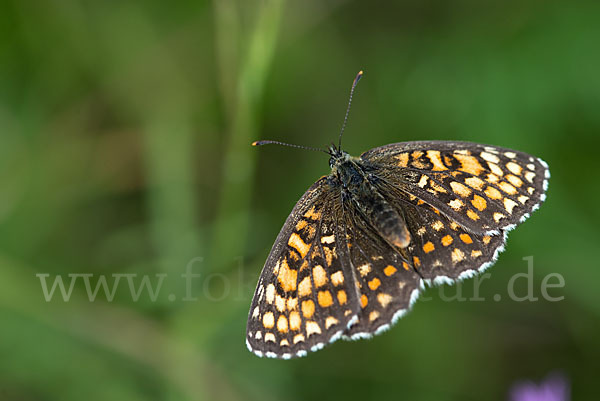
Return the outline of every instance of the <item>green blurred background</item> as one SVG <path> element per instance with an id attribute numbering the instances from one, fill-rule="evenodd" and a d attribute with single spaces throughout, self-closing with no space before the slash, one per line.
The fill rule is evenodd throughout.
<path id="1" fill-rule="evenodd" d="M 0 6 L 0 400 L 298 400 L 302 399 L 505 400 L 511 384 L 520 379 L 542 380 L 549 372 L 561 371 L 570 379 L 574 400 L 595 399 L 600 362 L 599 231 L 597 159 L 600 142 L 600 1 L 454 1 L 414 0 L 397 2 L 241 0 L 163 2 L 58 1 L 4 0 Z M 351 155 L 391 142 L 427 139 L 462 140 L 493 144 L 529 152 L 548 161 L 552 172 L 547 203 L 510 236 L 507 249 L 479 289 L 480 302 L 444 301 L 460 287 L 467 297 L 473 294 L 473 284 L 427 290 L 412 312 L 388 332 L 369 341 L 339 342 L 308 357 L 289 361 L 258 359 L 244 345 L 246 319 L 253 290 L 273 240 L 298 197 L 321 175 L 328 173 L 327 158 L 322 154 L 277 147 L 251 148 L 250 141 L 267 138 L 320 147 L 336 140 L 353 77 L 364 68 L 343 143 Z M 148 277 L 153 286 L 167 274 L 155 300 L 144 291 L 136 301 L 123 277 L 111 302 L 102 292 L 90 302 L 82 276 L 75 280 L 70 299 L 45 300 L 39 274 L 47 274 L 48 283 L 61 276 L 69 287 L 69 274 L 91 274 L 91 288 L 104 276 L 111 286 L 117 273 Z M 527 256 L 533 256 L 532 286 L 538 302 L 515 302 L 506 295 L 511 276 L 527 271 Z M 549 273 L 561 273 L 566 286 L 548 291 L 565 299 L 554 303 L 541 298 L 540 285 Z M 182 276 L 189 264 L 197 275 L 188 289 Z M 517 294 L 527 292 L 526 280 L 518 280 Z"/>

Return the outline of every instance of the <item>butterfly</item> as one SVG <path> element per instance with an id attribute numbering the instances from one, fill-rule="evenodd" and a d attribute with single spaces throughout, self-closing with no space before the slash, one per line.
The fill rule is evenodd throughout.
<path id="1" fill-rule="evenodd" d="M 519 151 L 476 143 L 447 141 L 421 141 L 394 143 L 369 150 L 355 158 L 341 149 L 341 135 L 346 123 L 354 90 L 362 72 L 354 80 L 338 146 L 332 144 L 327 150 L 331 172 L 314 183 L 296 204 L 276 239 L 259 278 L 249 313 L 246 336 L 246 347 L 256 355 L 286 359 L 303 356 L 341 338 L 350 339 L 367 338 L 385 331 L 409 311 L 425 286 L 456 282 L 481 272 L 493 264 L 504 247 L 508 232 L 526 219 L 544 201 L 550 175 L 548 165 L 541 159 Z M 273 141 L 257 141 L 254 145 L 273 143 L 300 147 Z"/>

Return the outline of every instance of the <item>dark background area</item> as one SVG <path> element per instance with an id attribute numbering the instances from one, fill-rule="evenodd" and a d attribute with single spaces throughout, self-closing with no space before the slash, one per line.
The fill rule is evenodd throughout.
<path id="1" fill-rule="evenodd" d="M 525 378 L 538 382 L 552 372 L 561 372 L 571 381 L 573 400 L 596 399 L 600 356 L 598 232 L 598 158 L 600 123 L 600 3 L 596 1 L 411 1 L 389 2 L 252 0 L 112 2 L 75 1 L 41 2 L 18 0 L 0 4 L 0 400 L 293 400 L 308 399 L 505 400 L 512 384 Z M 247 351 L 244 341 L 246 319 L 252 294 L 270 247 L 294 203 L 317 178 L 329 171 L 325 154 L 278 147 L 251 148 L 253 139 L 270 139 L 321 147 L 337 139 L 353 77 L 362 68 L 366 73 L 357 87 L 343 148 L 353 155 L 386 143 L 428 139 L 473 141 L 522 150 L 547 160 L 552 173 L 547 202 L 509 237 L 507 249 L 479 286 L 479 301 L 473 300 L 475 281 L 427 290 L 411 312 L 387 332 L 368 341 L 340 342 L 302 359 L 287 361 L 260 359 Z M 512 276 L 528 272 L 527 256 L 534 262 L 529 284 L 523 276 L 515 281 L 515 295 L 524 296 L 530 283 L 537 301 L 518 301 L 508 296 Z M 45 300 L 42 281 L 50 286 L 58 276 L 72 292 L 66 302 L 57 288 L 50 302 Z M 565 286 L 547 290 L 559 303 L 542 297 L 542 282 L 552 272 L 562 275 Z M 115 291 L 110 301 L 101 288 L 93 301 L 89 296 L 103 276 Z M 165 277 L 155 297 L 143 288 L 134 297 L 128 279 L 138 290 L 145 276 L 153 288 Z M 186 288 L 186 265 L 199 275 Z M 460 290 L 466 300 L 455 299 Z"/>

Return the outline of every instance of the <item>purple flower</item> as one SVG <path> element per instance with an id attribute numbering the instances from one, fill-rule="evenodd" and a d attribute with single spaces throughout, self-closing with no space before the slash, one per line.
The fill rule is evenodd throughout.
<path id="1" fill-rule="evenodd" d="M 564 375 L 557 373 L 547 375 L 547 377 L 538 387 L 534 382 L 528 381 L 518 382 L 511 388 L 509 401 L 570 401 L 570 390 L 568 381 Z"/>

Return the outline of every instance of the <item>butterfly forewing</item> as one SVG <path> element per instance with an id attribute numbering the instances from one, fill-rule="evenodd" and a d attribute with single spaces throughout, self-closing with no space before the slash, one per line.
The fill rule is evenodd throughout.
<path id="1" fill-rule="evenodd" d="M 339 239 L 344 236 L 339 231 L 342 226 L 338 220 L 339 214 L 335 212 L 338 199 L 328 184 L 328 178 L 324 177 L 312 186 L 297 204 L 283 227 L 264 267 L 252 303 L 247 326 L 247 347 L 259 356 L 287 358 L 305 355 L 307 351 L 316 350 L 340 337 L 342 333 L 351 322 L 356 320 L 358 301 L 346 252 Z"/>
<path id="2" fill-rule="evenodd" d="M 539 159 L 525 153 L 503 148 L 464 142 L 423 141 L 392 144 L 370 150 L 361 155 L 361 159 L 376 166 L 383 184 L 402 190 L 406 193 L 435 208 L 471 232 L 481 234 L 500 234 L 501 230 L 510 229 L 523 220 L 543 202 L 549 174 L 546 163 Z M 381 192 L 387 193 L 384 187 Z"/>

